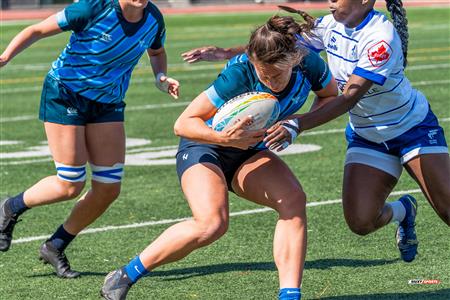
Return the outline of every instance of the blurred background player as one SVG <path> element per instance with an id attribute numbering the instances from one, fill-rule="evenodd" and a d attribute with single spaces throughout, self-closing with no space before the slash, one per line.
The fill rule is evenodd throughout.
<path id="1" fill-rule="evenodd" d="M 81 274 L 70 269 L 64 250 L 79 232 L 98 218 L 119 195 L 123 173 L 125 149 L 124 114 L 125 107 L 124 98 L 129 84 L 131 73 L 143 54 L 148 53 L 158 88 L 177 98 L 179 86 L 177 81 L 166 76 L 167 62 L 164 46 L 165 28 L 163 17 L 155 5 L 146 0 L 80 0 L 56 14 L 37 24 L 27 27 L 14 38 L 0 57 L 0 67 L 4 66 L 16 55 L 40 39 L 69 30 L 73 31 L 69 43 L 54 63 L 45 80 L 42 93 L 39 118 L 43 121 L 49 145 L 56 167 L 57 175 L 46 177 L 25 191 L 0 203 L 0 251 L 7 251 L 11 243 L 13 230 L 19 216 L 30 208 L 76 198 L 85 186 L 87 161 L 92 171 L 91 187 L 76 204 L 68 218 L 40 248 L 40 259 L 53 265 L 58 277 L 73 278 Z"/>
<path id="2" fill-rule="evenodd" d="M 397 241 L 401 257 L 405 262 L 411 262 L 416 256 L 418 243 L 415 230 L 415 220 L 417 209 L 417 202 L 410 194 L 390 203 L 385 202 L 398 180 L 404 167 L 419 185 L 427 199 L 441 219 L 450 227 L 450 161 L 444 133 L 423 94 L 413 88 L 403 72 L 407 61 L 408 33 L 406 13 L 401 0 L 386 0 L 387 8 L 392 15 L 393 24 L 381 13 L 374 10 L 375 0 L 329 0 L 331 14 L 316 21 L 306 13 L 284 6 L 287 11 L 300 13 L 312 28 L 312 34 L 298 35 L 299 42 L 318 52 L 326 50 L 331 72 L 338 82 L 342 95 L 319 109 L 291 121 L 301 131 L 316 127 L 349 111 L 350 121 L 346 133 L 348 143 L 343 184 L 343 203 L 345 219 L 351 230 L 359 235 L 366 235 L 392 222 L 398 222 Z M 242 47 L 224 49 L 211 46 L 195 49 L 182 55 L 190 62 L 226 58 L 242 51 Z M 284 142 L 278 138 L 284 127 L 278 127 L 265 139 L 269 146 L 274 142 Z"/>
<path id="3" fill-rule="evenodd" d="M 125 299 L 130 287 L 151 270 L 168 263 L 180 260 L 194 250 L 212 243 L 227 232 L 229 220 L 228 191 L 232 191 L 241 197 L 261 205 L 273 208 L 279 214 L 275 230 L 273 254 L 279 274 L 279 299 L 301 299 L 300 289 L 306 250 L 306 196 L 298 180 L 285 163 L 261 142 L 266 129 L 250 131 L 244 129 L 247 123 L 252 121 L 251 117 L 247 117 L 225 132 L 217 132 L 210 127 L 211 121 L 219 107 L 234 97 L 247 92 L 258 91 L 271 93 L 277 97 L 281 108 L 279 119 L 283 119 L 297 111 L 305 102 L 311 90 L 315 91 L 317 98 L 312 110 L 337 95 L 337 84 L 332 78 L 326 63 L 315 53 L 305 48 L 296 46 L 296 35 L 303 31 L 303 26 L 295 22 L 293 18 L 274 16 L 252 33 L 246 54 L 234 58 L 209 88 L 192 101 L 175 123 L 175 134 L 182 136 L 177 155 L 177 170 L 183 192 L 192 211 L 193 219 L 181 222 L 168 228 L 141 253 L 125 266 L 108 274 L 101 291 L 105 299 Z M 273 149 L 280 149 L 283 145 L 275 144 Z"/>

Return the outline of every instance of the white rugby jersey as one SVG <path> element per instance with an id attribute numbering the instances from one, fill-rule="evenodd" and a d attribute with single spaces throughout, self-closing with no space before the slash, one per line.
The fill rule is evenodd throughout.
<path id="1" fill-rule="evenodd" d="M 368 92 L 350 111 L 350 124 L 357 134 L 368 140 L 379 143 L 389 140 L 400 135 L 422 121 L 428 112 L 428 103 L 424 95 L 412 88 L 410 83 L 404 74 L 403 62 L 404 62 L 400 38 L 391 22 L 381 13 L 373 10 L 360 25 L 354 28 L 347 28 L 342 24 L 335 21 L 331 14 L 317 20 L 317 25 L 313 32 L 315 36 L 303 36 L 302 41 L 309 47 L 318 52 L 323 50 L 327 52 L 329 67 L 342 92 L 350 76 L 354 74 L 372 81 L 374 84 Z"/>

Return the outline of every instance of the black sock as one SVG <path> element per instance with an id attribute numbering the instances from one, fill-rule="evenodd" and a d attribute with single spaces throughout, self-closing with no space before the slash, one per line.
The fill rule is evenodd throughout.
<path id="1" fill-rule="evenodd" d="M 72 241 L 75 237 L 76 236 L 69 233 L 64 229 L 63 225 L 60 225 L 54 234 L 52 235 L 48 241 L 52 242 L 53 247 L 57 249 L 58 251 L 63 252 L 65 249 Z"/>
<path id="2" fill-rule="evenodd" d="M 25 204 L 24 201 L 23 197 L 24 193 L 20 193 L 20 194 L 8 199 L 5 204 L 11 214 L 18 216 L 25 212 L 25 211 L 29 209 Z"/>

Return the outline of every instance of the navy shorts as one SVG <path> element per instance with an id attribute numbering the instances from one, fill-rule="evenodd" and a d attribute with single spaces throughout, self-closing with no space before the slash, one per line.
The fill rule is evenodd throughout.
<path id="1" fill-rule="evenodd" d="M 243 150 L 231 147 L 224 147 L 216 145 L 198 143 L 181 137 L 178 151 L 176 155 L 176 163 L 177 173 L 180 181 L 183 174 L 187 169 L 196 164 L 209 163 L 216 165 L 223 171 L 229 191 L 233 191 L 231 185 L 234 175 L 239 167 L 250 158 L 262 150 L 253 149 Z"/>
<path id="2" fill-rule="evenodd" d="M 386 172 L 399 179 L 403 168 L 402 166 L 418 155 L 429 154 L 448 153 L 448 149 L 443 129 L 440 127 L 437 119 L 433 112 L 429 109 L 428 113 L 423 121 L 399 136 L 383 143 L 375 143 L 365 139 L 354 132 L 350 126 L 347 126 L 346 133 L 348 144 L 346 164 L 353 163 L 358 163 L 368 165 Z"/>
<path id="3" fill-rule="evenodd" d="M 67 125 L 85 125 L 90 123 L 123 122 L 124 120 L 125 103 L 122 101 L 118 103 L 102 103 L 90 100 L 66 88 L 58 81 L 47 75 L 43 87 L 41 98 L 39 117 L 41 121 Z"/>

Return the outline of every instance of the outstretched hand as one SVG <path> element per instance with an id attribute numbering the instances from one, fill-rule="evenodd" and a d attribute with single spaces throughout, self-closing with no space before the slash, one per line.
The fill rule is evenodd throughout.
<path id="1" fill-rule="evenodd" d="M 0 68 L 4 66 L 8 63 L 8 60 L 2 56 L 0 56 Z"/>
<path id="2" fill-rule="evenodd" d="M 205 47 L 196 48 L 186 52 L 182 53 L 182 56 L 183 60 L 189 63 L 193 63 L 203 61 L 217 61 L 224 60 L 227 58 L 225 50 L 221 48 L 214 46 L 203 46 Z"/>

